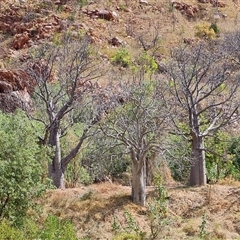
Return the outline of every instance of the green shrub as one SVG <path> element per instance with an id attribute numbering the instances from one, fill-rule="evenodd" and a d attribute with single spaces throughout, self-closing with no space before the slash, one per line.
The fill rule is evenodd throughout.
<path id="1" fill-rule="evenodd" d="M 195 27 L 196 30 L 195 35 L 196 36 L 202 39 L 212 40 L 216 38 L 216 32 L 214 30 L 213 26 L 206 22 L 202 22 L 204 23 L 197 24 Z"/>
<path id="2" fill-rule="evenodd" d="M 41 230 L 39 235 L 38 236 L 39 239 L 44 240 L 60 240 L 58 239 L 65 240 L 77 240 L 76 233 L 76 232 L 71 222 L 70 221 L 62 220 L 59 219 L 55 216 L 49 215 L 51 216 L 48 216 L 44 223 L 43 229 Z"/>
<path id="3" fill-rule="evenodd" d="M 20 229 L 14 228 L 8 221 L 4 220 L 0 222 L 0 240 L 26 240 L 26 239 L 23 233 Z"/>
<path id="4" fill-rule="evenodd" d="M 114 240 L 141 240 L 144 239 L 140 236 L 136 234 L 128 233 L 120 233 L 116 235 L 113 239 Z"/>
<path id="5" fill-rule="evenodd" d="M 33 220 L 29 219 L 25 219 L 22 226 L 20 228 L 14 227 L 9 221 L 5 220 L 0 222 L 0 240 L 31 240 L 35 239 L 48 240 L 77 240 L 76 232 L 71 222 L 59 219 L 55 216 L 49 215 L 45 220 L 43 224 L 39 226 L 39 223 L 37 223 Z"/>
<path id="6" fill-rule="evenodd" d="M 23 220 L 26 215 L 28 210 L 34 207 L 34 199 L 40 196 L 45 190 L 47 186 L 44 183 L 42 177 L 44 175 L 40 161 L 47 156 L 44 155 L 45 149 L 40 148 L 37 142 L 36 133 L 35 134 L 36 129 L 32 127 L 30 120 L 22 112 L 14 114 L 4 114 L 0 112 L 0 158 L 0 180 L 1 184 L 0 193 L 0 218 L 4 218 L 17 225 L 21 225 Z"/>
<path id="7" fill-rule="evenodd" d="M 110 59 L 112 63 L 117 64 L 115 65 L 119 65 L 123 67 L 128 67 L 132 64 L 130 55 L 126 49 L 122 49 L 120 50 Z"/>
<path id="8" fill-rule="evenodd" d="M 141 69 L 141 67 L 142 67 L 145 73 L 151 73 L 149 74 L 156 72 L 157 68 L 158 70 L 158 65 L 155 60 L 153 56 L 151 56 L 146 52 L 144 52 L 137 60 L 137 62 Z"/>
<path id="9" fill-rule="evenodd" d="M 231 140 L 229 136 L 225 133 L 221 131 L 219 131 L 212 136 L 207 137 L 205 141 L 206 155 L 206 159 L 207 177 L 209 181 L 214 182 L 219 181 L 217 180 L 222 179 L 231 175 L 234 166 L 233 165 L 232 159 L 233 157 L 229 151 L 230 143 L 231 145 Z"/>
<path id="10" fill-rule="evenodd" d="M 210 26 L 210 29 L 213 29 L 216 35 L 217 33 L 217 36 L 220 32 L 220 31 L 216 23 L 212 23 Z"/>

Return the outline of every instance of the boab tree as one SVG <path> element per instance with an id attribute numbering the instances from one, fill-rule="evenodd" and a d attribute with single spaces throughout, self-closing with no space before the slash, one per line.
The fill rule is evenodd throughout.
<path id="1" fill-rule="evenodd" d="M 143 80 L 142 77 L 132 82 L 122 83 L 122 92 L 124 93 L 123 100 L 123 105 L 111 111 L 101 123 L 100 127 L 107 138 L 117 140 L 119 144 L 124 146 L 127 154 L 130 156 L 132 164 L 132 198 L 134 203 L 144 206 L 146 201 L 146 165 L 148 160 L 147 155 L 151 152 L 155 152 L 160 150 L 160 139 L 164 137 L 163 131 L 167 126 L 167 112 L 165 111 L 164 90 L 154 82 L 148 82 Z"/>
<path id="2" fill-rule="evenodd" d="M 189 137 L 191 144 L 191 163 L 189 186 L 202 185 L 206 184 L 205 149 L 204 142 L 204 138 L 211 133 L 213 133 L 231 121 L 236 115 L 239 105 L 238 95 L 239 83 L 234 72 L 232 71 L 233 67 L 232 63 L 227 55 L 218 50 L 218 45 L 210 46 L 201 43 L 195 46 L 187 46 L 173 51 L 171 61 L 167 66 L 167 72 L 169 76 L 169 89 L 172 96 L 172 101 L 175 101 L 176 111 L 177 115 L 173 116 L 172 121 L 178 130 L 178 134 L 183 134 Z M 186 121 L 189 131 L 187 134 L 182 132 L 179 127 L 179 121 Z"/>
<path id="3" fill-rule="evenodd" d="M 34 80 L 35 88 L 33 98 L 35 101 L 35 112 L 32 117 L 43 124 L 44 128 L 43 136 L 39 137 L 40 142 L 45 145 L 51 146 L 54 150 L 52 161 L 49 167 L 49 174 L 53 181 L 55 186 L 59 188 L 64 188 L 64 173 L 69 163 L 76 155 L 81 148 L 85 139 L 89 136 L 91 127 L 99 120 L 101 113 L 94 108 L 93 99 L 91 95 L 96 87 L 92 82 L 95 78 L 99 77 L 101 73 L 97 59 L 93 54 L 87 38 L 73 39 L 67 35 L 58 45 L 46 44 L 34 53 L 34 58 L 28 64 L 28 72 Z M 82 131 L 76 144 L 65 156 L 62 156 L 61 142 L 60 139 L 66 135 L 68 129 L 75 123 L 81 123 Z"/>

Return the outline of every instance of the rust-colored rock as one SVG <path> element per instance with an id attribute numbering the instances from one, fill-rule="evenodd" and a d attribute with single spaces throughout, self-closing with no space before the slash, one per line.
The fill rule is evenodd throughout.
<path id="1" fill-rule="evenodd" d="M 5 23 L 0 21 L 0 31 L 7 32 L 11 31 L 9 30 L 11 29 L 9 24 Z"/>
<path id="2" fill-rule="evenodd" d="M 210 0 L 210 4 L 211 3 L 213 7 L 218 7 L 222 8 L 226 7 L 226 4 L 220 1 L 216 0 Z"/>
<path id="3" fill-rule="evenodd" d="M 12 44 L 13 48 L 17 50 L 25 48 L 29 47 L 28 46 L 28 45 L 30 38 L 27 32 L 26 32 L 22 34 L 16 34 L 14 40 Z"/>
<path id="4" fill-rule="evenodd" d="M 9 70 L 4 69 L 0 69 L 0 83 L 10 84 L 12 88 L 12 91 L 20 91 L 25 89 L 31 94 L 34 88 L 34 82 L 32 78 L 24 71 L 19 69 Z M 1 93 L 5 93 L 3 92 L 1 91 Z"/>
<path id="5" fill-rule="evenodd" d="M 99 18 L 104 19 L 109 21 L 113 21 L 116 20 L 117 16 L 117 15 L 114 11 L 104 10 L 96 10 L 92 11 L 84 11 L 84 13 L 88 15 L 92 18 Z"/>
<path id="6" fill-rule="evenodd" d="M 189 4 L 178 2 L 173 1 L 172 4 L 173 7 L 178 10 L 184 15 L 188 18 L 194 18 L 199 11 L 199 8 L 196 7 Z"/>
<path id="7" fill-rule="evenodd" d="M 32 79 L 25 71 L 17 69 L 13 70 L 0 69 L 0 109 L 5 112 L 12 112 L 18 108 L 21 108 L 28 111 L 30 110 L 32 105 L 31 98 L 30 96 L 32 92 L 34 87 L 34 83 Z"/>
<path id="8" fill-rule="evenodd" d="M 9 83 L 2 81 L 0 81 L 0 93 L 11 93 L 13 90 L 12 85 Z"/>

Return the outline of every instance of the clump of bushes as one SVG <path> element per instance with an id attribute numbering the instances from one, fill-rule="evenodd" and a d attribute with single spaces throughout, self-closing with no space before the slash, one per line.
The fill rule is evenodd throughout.
<path id="1" fill-rule="evenodd" d="M 126 49 L 125 50 L 124 48 L 120 50 L 110 59 L 113 64 L 119 65 L 123 67 L 128 67 L 132 64 L 131 57 L 129 53 Z"/>
<path id="2" fill-rule="evenodd" d="M 219 32 L 219 30 L 216 24 L 210 24 L 206 22 L 202 22 L 204 23 L 197 24 L 195 27 L 196 30 L 195 35 L 195 36 L 201 38 L 201 39 L 212 40 L 216 38 Z"/>
<path id="3" fill-rule="evenodd" d="M 33 221 L 29 219 L 25 221 L 22 227 L 16 227 L 12 225 L 9 221 L 5 220 L 0 221 L 0 240 L 7 240 L 5 239 L 14 240 L 28 240 L 32 239 L 53 240 L 59 240 L 57 239 L 66 240 L 77 240 L 76 231 L 70 221 L 62 220 L 58 219 L 56 216 L 50 215 L 44 221 L 43 225 L 40 225 Z"/>

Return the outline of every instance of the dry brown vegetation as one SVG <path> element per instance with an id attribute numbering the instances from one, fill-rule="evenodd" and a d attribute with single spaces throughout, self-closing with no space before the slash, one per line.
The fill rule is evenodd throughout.
<path id="1" fill-rule="evenodd" d="M 240 239 L 240 230 L 239 226 L 240 222 L 240 204 L 239 200 L 240 188 L 240 183 L 226 181 L 222 184 L 208 186 L 197 188 L 175 187 L 166 187 L 168 194 L 168 199 L 167 222 L 162 229 L 159 239 Z M 150 222 L 147 213 L 147 209 L 133 204 L 130 198 L 130 187 L 107 183 L 102 183 L 85 187 L 70 189 L 49 191 L 44 199 L 45 213 L 52 213 L 64 219 L 71 219 L 76 227 L 79 239 L 112 239 L 115 233 L 113 228 L 114 218 L 123 227 L 127 227 L 125 212 L 129 212 L 137 223 L 141 231 L 149 233 Z M 156 193 L 154 187 L 148 187 L 148 202 L 150 202 Z M 203 238 L 200 238 L 200 227 L 203 223 L 203 216 L 207 217 L 204 229 L 206 234 Z"/>

